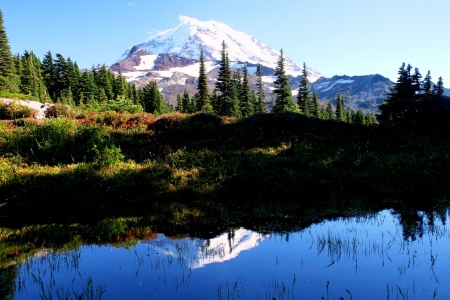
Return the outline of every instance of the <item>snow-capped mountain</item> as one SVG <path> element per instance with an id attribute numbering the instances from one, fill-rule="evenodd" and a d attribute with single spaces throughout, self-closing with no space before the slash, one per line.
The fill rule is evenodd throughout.
<path id="1" fill-rule="evenodd" d="M 280 54 L 280 50 L 275 50 L 248 34 L 242 32 L 236 31 L 227 25 L 216 21 L 209 21 L 205 22 L 192 18 L 184 16 L 180 16 L 180 23 L 174 28 L 153 34 L 143 41 L 125 51 L 119 61 L 127 58 L 133 51 L 136 47 L 157 55 L 162 54 L 170 54 L 181 57 L 191 59 L 199 59 L 201 49 L 203 49 L 205 61 L 221 61 L 222 40 L 227 45 L 227 51 L 231 62 L 246 62 L 252 64 L 258 64 L 275 69 Z M 296 76 L 301 75 L 301 68 L 286 56 L 285 59 L 285 68 L 288 75 Z M 318 79 L 320 75 L 315 69 L 307 68 L 308 75 L 311 81 Z"/>
<path id="2" fill-rule="evenodd" d="M 221 59 L 222 41 L 225 42 L 232 69 L 242 69 L 246 64 L 249 72 L 249 81 L 251 88 L 256 89 L 256 65 L 261 63 L 266 95 L 266 101 L 269 108 L 274 98 L 273 90 L 274 84 L 274 72 L 281 52 L 271 48 L 248 34 L 236 31 L 223 23 L 212 21 L 205 22 L 184 16 L 180 16 L 180 23 L 174 28 L 159 32 L 153 34 L 143 41 L 127 49 L 118 61 L 109 68 L 113 71 L 120 72 L 129 82 L 133 82 L 142 87 L 151 81 L 156 81 L 166 101 L 170 104 L 175 104 L 177 94 L 186 91 L 191 95 L 197 92 L 197 81 L 200 65 L 199 60 L 201 48 L 204 53 L 209 90 L 214 89 L 218 73 L 219 63 Z M 317 71 L 312 68 L 307 67 L 307 73 L 310 84 L 311 90 L 315 89 L 318 93 L 320 101 L 324 103 L 330 100 L 334 103 L 338 94 L 344 95 L 348 107 L 352 109 L 361 108 L 366 111 L 377 112 L 378 106 L 383 101 L 392 85 L 390 80 L 380 75 L 354 76 L 335 76 L 331 78 L 325 78 Z M 285 55 L 285 70 L 290 79 L 293 95 L 295 99 L 299 84 L 302 79 L 302 69 Z"/>
<path id="3" fill-rule="evenodd" d="M 250 85 L 256 83 L 256 65 L 261 63 L 267 94 L 266 100 L 269 104 L 273 100 L 271 90 L 274 80 L 273 76 L 280 54 L 280 50 L 275 50 L 245 33 L 236 31 L 225 24 L 213 21 L 204 22 L 184 16 L 180 16 L 180 23 L 174 28 L 153 34 L 142 42 L 127 49 L 117 62 L 110 66 L 110 70 L 117 73 L 120 71 L 127 81 L 136 83 L 140 87 L 151 81 L 156 81 L 167 102 L 172 104 L 176 103 L 176 93 L 181 93 L 185 90 L 192 95 L 196 92 L 196 82 L 199 72 L 199 63 L 200 49 L 204 50 L 205 64 L 210 90 L 213 91 L 221 57 L 222 41 L 225 42 L 232 69 L 242 69 L 246 63 L 248 68 Z M 285 55 L 285 72 L 292 78 L 300 78 L 302 69 Z M 313 82 L 322 76 L 318 71 L 307 67 L 308 79 Z"/>

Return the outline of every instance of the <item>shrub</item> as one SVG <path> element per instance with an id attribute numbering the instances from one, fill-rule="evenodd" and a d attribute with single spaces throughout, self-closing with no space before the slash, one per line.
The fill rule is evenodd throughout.
<path id="1" fill-rule="evenodd" d="M 116 100 L 111 100 L 106 103 L 105 109 L 108 111 L 114 111 L 120 113 L 138 113 L 143 111 L 143 109 L 141 105 L 134 104 L 131 100 L 122 97 Z"/>
<path id="2" fill-rule="evenodd" d="M 59 104 L 54 104 L 47 109 L 45 113 L 45 117 L 48 118 L 56 118 L 60 117 L 73 118 L 75 117 L 75 113 L 74 110 L 67 105 Z"/>
<path id="3" fill-rule="evenodd" d="M 0 119 L 8 119 L 10 120 L 18 118 L 27 118 L 32 117 L 35 111 L 35 110 L 23 105 L 16 101 L 12 101 L 11 103 L 7 104 L 1 100 L 0 105 Z"/>

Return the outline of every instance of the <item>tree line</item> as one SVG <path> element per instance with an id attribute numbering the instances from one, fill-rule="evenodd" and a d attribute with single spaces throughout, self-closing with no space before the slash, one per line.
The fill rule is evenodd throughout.
<path id="1" fill-rule="evenodd" d="M 151 81 L 143 87 L 137 87 L 132 83 L 128 83 L 121 73 L 115 74 L 104 65 L 93 66 L 90 70 L 80 70 L 76 62 L 58 53 L 54 57 L 49 50 L 41 62 L 33 52 L 26 51 L 21 55 L 12 56 L 3 20 L 3 16 L 0 9 L 0 92 L 24 94 L 42 102 L 48 101 L 76 106 L 86 106 L 94 110 L 103 104 L 112 110 L 134 112 L 143 111 L 155 114 L 167 113 L 174 109 L 184 113 L 192 113 L 200 111 L 212 113 L 223 116 L 244 117 L 268 112 L 262 77 L 262 66 L 258 63 L 256 73 L 256 88 L 251 90 L 247 66 L 232 72 L 226 44 L 222 41 L 221 59 L 219 65 L 218 76 L 213 92 L 209 91 L 203 51 L 200 52 L 199 76 L 197 82 L 197 92 L 191 96 L 186 91 L 182 94 L 178 94 L 175 107 L 168 106 L 155 81 Z M 380 114 L 365 113 L 360 109 L 352 110 L 345 106 L 345 95 L 337 95 L 335 106 L 329 100 L 325 105 L 321 104 L 316 91 L 310 89 L 306 65 L 303 62 L 302 77 L 295 102 L 285 68 L 283 50 L 281 50 L 275 71 L 274 90 L 275 100 L 269 105 L 274 113 L 292 112 L 322 119 L 365 125 L 373 125 L 377 123 L 393 126 L 429 122 L 436 111 L 440 111 L 448 105 L 443 99 L 444 90 L 441 76 L 435 86 L 431 82 L 431 76 L 429 71 L 423 80 L 417 68 L 412 73 L 412 66 L 403 64 L 398 72 L 399 77 L 392 90 L 380 107 Z"/>
<path id="2" fill-rule="evenodd" d="M 169 112 L 170 108 L 164 100 L 155 82 L 151 82 L 145 86 L 138 89 L 135 84 L 127 82 L 120 72 L 117 76 L 104 65 L 93 66 L 90 70 L 80 70 L 76 62 L 58 53 L 54 56 L 49 50 L 41 61 L 33 52 L 26 51 L 21 55 L 12 55 L 3 21 L 3 16 L 0 9 L 0 92 L 5 92 L 11 94 L 23 94 L 34 100 L 45 102 L 61 103 L 73 106 L 86 106 L 96 110 L 101 104 L 117 110 L 127 110 L 132 112 L 145 111 L 159 114 Z"/>
<path id="3" fill-rule="evenodd" d="M 219 64 L 218 77 L 212 94 L 208 88 L 203 51 L 200 49 L 200 59 L 199 76 L 197 84 L 197 92 L 192 96 L 185 90 L 183 94 L 177 94 L 176 110 L 185 113 L 192 113 L 200 111 L 214 113 L 222 116 L 239 117 L 246 117 L 260 113 L 268 112 L 265 96 L 264 85 L 262 78 L 262 67 L 259 63 L 256 68 L 256 89 L 251 89 L 249 82 L 249 73 L 245 63 L 242 69 L 232 72 L 225 42 L 222 42 L 221 59 Z M 284 60 L 283 51 L 281 50 L 277 66 L 275 70 L 274 92 L 276 99 L 272 105 L 272 111 L 276 113 L 291 112 L 304 114 L 309 117 L 316 117 L 322 119 L 339 121 L 364 125 L 371 125 L 376 124 L 376 116 L 371 113 L 365 113 L 360 109 L 356 111 L 345 107 L 343 95 L 338 95 L 336 110 L 330 101 L 325 105 L 321 105 L 316 91 L 310 91 L 305 62 L 303 66 L 302 81 L 300 85 L 296 102 L 294 101 L 290 84 L 284 68 Z"/>

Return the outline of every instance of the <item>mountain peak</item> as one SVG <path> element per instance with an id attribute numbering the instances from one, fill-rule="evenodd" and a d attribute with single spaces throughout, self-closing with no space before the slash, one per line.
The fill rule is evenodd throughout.
<path id="1" fill-rule="evenodd" d="M 246 33 L 237 31 L 223 23 L 215 21 L 202 21 L 188 16 L 180 15 L 179 18 L 180 23 L 176 27 L 155 33 L 136 45 L 139 48 L 155 54 L 172 54 L 181 57 L 192 59 L 199 59 L 201 48 L 204 53 L 205 61 L 218 61 L 221 59 L 222 41 L 226 44 L 230 61 L 257 64 L 275 69 L 279 58 L 280 50 L 275 50 Z M 286 56 L 285 59 L 285 69 L 287 74 L 297 76 L 301 75 L 301 68 Z M 122 59 L 126 58 L 130 54 L 132 47 L 123 54 Z M 311 81 L 321 76 L 315 71 L 310 73 L 315 77 Z"/>
<path id="2" fill-rule="evenodd" d="M 186 24 L 197 21 L 198 23 L 198 20 L 197 19 L 182 15 L 181 16 L 180 14 L 179 19 L 182 24 Z"/>

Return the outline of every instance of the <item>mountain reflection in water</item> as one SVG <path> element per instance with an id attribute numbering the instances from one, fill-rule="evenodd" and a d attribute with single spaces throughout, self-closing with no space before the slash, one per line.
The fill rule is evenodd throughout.
<path id="1" fill-rule="evenodd" d="M 82 246 L 75 250 L 33 258 L 14 267 L 18 269 L 15 284 L 14 299 L 46 298 L 119 299 L 357 299 L 450 299 L 450 283 L 447 273 L 450 266 L 448 215 L 437 215 L 415 212 L 413 217 L 390 210 L 383 210 L 376 214 L 349 218 L 338 218 L 311 225 L 302 231 L 264 234 L 242 228 L 236 228 L 210 239 L 192 238 L 174 239 L 159 233 L 154 240 L 142 240 L 135 245 L 126 247 L 102 246 Z"/>

